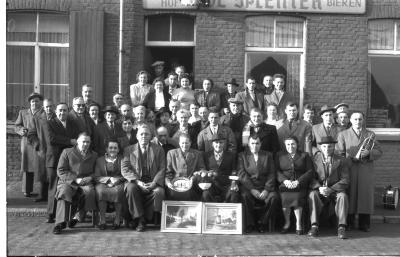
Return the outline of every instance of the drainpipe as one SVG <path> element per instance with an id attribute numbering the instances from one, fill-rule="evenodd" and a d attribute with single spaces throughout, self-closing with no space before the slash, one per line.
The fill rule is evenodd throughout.
<path id="1" fill-rule="evenodd" d="M 119 70 L 118 87 L 118 91 L 119 93 L 123 93 L 122 84 L 122 71 L 123 47 L 123 12 L 124 0 L 120 0 L 120 16 L 119 35 Z"/>

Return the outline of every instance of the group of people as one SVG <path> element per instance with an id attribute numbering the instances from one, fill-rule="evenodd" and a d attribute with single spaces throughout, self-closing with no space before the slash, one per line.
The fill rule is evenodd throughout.
<path id="1" fill-rule="evenodd" d="M 172 72 L 165 78 L 157 76 L 151 85 L 147 83 L 150 75 L 143 71 L 137 74 L 137 83 L 130 86 L 130 98 L 117 93 L 113 96 L 113 105 L 102 107 L 92 99 L 93 87 L 87 84 L 82 86 L 82 96 L 73 98 L 72 109 L 64 102 L 55 104 L 38 93 L 33 93 L 27 98 L 31 108 L 20 111 L 16 124 L 16 132 L 21 135 L 23 190 L 25 196 L 31 197 L 34 176 L 41 183 L 40 197 L 34 200 L 48 202 L 48 223 L 55 223 L 54 234 L 60 234 L 65 227 L 73 227 L 84 219 L 87 211 L 95 210 L 99 212 L 98 228 L 107 229 L 106 213 L 110 208 L 116 212 L 111 229 L 118 229 L 122 223 L 140 232 L 145 230 L 148 222 L 159 223 L 163 200 L 243 203 L 244 230 L 247 234 L 255 229 L 263 233 L 269 224 L 273 225 L 280 211 L 285 220 L 281 233 L 289 233 L 291 208 L 296 216 L 296 234 L 304 234 L 302 218 L 307 213 L 311 226 L 308 235 L 316 237 L 319 231 L 320 218 L 336 215 L 338 220 L 338 238 L 346 239 L 346 229 L 355 228 L 355 217 L 358 216 L 358 229 L 365 231 L 370 230 L 370 216 L 373 212 L 373 162 L 383 154 L 374 134 L 365 128 L 365 115 L 360 111 L 349 112 L 349 105 L 342 103 L 334 107 L 323 106 L 318 113 L 323 122 L 314 125 L 314 108 L 305 104 L 303 115 L 299 115 L 299 107 L 290 94 L 284 91 L 285 77 L 280 74 L 264 77 L 262 85 L 256 85 L 255 78 L 247 77 L 244 91 L 238 92 L 238 85 L 234 79 L 226 81 L 226 92 L 215 91 L 212 79 L 203 79 L 203 90 L 195 91 L 190 88 L 190 75 Z M 183 180 L 186 189 L 178 188 Z"/>

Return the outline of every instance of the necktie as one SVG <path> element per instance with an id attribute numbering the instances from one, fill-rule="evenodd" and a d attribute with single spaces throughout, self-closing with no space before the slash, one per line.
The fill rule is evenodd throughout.
<path id="1" fill-rule="evenodd" d="M 289 129 L 292 130 L 292 127 L 293 121 L 289 121 Z"/>
<path id="2" fill-rule="evenodd" d="M 146 183 L 151 182 L 151 178 L 149 173 L 147 163 L 148 163 L 147 158 L 148 157 L 147 153 L 147 149 L 143 149 L 145 150 L 142 153 L 142 163 L 141 161 L 142 167 L 142 175 L 141 180 Z"/>
<path id="3" fill-rule="evenodd" d="M 115 124 L 111 123 L 110 128 L 113 134 L 115 134 L 114 125 Z"/>

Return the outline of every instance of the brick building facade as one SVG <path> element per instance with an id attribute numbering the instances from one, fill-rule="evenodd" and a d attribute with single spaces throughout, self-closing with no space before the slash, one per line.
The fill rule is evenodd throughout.
<path id="1" fill-rule="evenodd" d="M 148 44 L 146 38 L 148 26 L 146 20 L 161 14 L 173 15 L 182 15 L 193 18 L 195 24 L 193 45 L 185 48 L 192 52 L 191 63 L 195 88 L 200 87 L 202 79 L 209 77 L 213 79 L 216 85 L 222 87 L 223 82 L 231 78 L 236 78 L 242 86 L 245 76 L 249 71 L 247 63 L 251 63 L 252 51 L 246 45 L 247 26 L 246 19 L 253 16 L 290 17 L 301 18 L 304 22 L 304 44 L 299 49 L 298 69 L 296 83 L 291 89 L 301 103 L 313 103 L 318 109 L 325 104 L 332 106 L 340 102 L 349 103 L 352 110 L 360 110 L 370 114 L 375 112 L 371 107 L 371 88 L 369 80 L 369 21 L 376 19 L 388 19 L 400 22 L 400 0 L 367 0 L 365 13 L 356 14 L 334 13 L 277 12 L 259 11 L 227 11 L 204 8 L 194 9 L 145 9 L 141 0 L 125 0 L 124 4 L 123 55 L 122 92 L 128 94 L 130 84 L 134 83 L 137 72 L 144 69 L 150 70 L 150 65 L 157 56 L 157 47 L 167 47 Z M 70 76 L 68 102 L 79 93 L 79 88 L 83 81 L 99 85 L 100 92 L 96 97 L 101 104 L 112 104 L 112 94 L 118 91 L 118 72 L 119 0 L 28 0 L 24 1 L 8 0 L 7 12 L 11 13 L 24 11 L 47 12 L 59 12 L 70 15 L 70 37 L 74 35 L 72 24 L 77 21 L 71 14 L 75 13 L 78 17 L 84 12 L 101 13 L 101 21 L 104 26 L 99 30 L 102 40 L 101 44 L 95 44 L 98 49 L 97 56 L 101 55 L 102 60 L 96 72 L 88 70 L 85 74 L 80 74 L 75 70 L 84 65 L 75 62 L 77 49 L 82 43 L 74 43 L 73 39 L 69 41 Z M 385 154 L 376 164 L 376 185 L 381 186 L 389 184 L 400 186 L 400 158 L 395 158 L 400 156 L 400 129 L 396 128 L 375 129 Z M 19 150 L 18 137 L 9 129 L 7 135 L 7 163 L 8 173 L 13 174 L 18 170 Z M 370 116 L 371 123 L 381 117 Z M 10 113 L 8 117 L 11 121 L 16 113 Z M 85 60 L 85 67 L 90 66 L 90 60 Z M 212 5 L 222 1 L 211 1 Z M 83 26 L 78 23 L 74 26 Z"/>

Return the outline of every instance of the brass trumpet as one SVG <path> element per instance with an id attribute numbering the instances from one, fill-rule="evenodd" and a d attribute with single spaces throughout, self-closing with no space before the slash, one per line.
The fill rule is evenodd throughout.
<path id="1" fill-rule="evenodd" d="M 361 160 L 362 159 L 361 154 L 362 151 L 365 150 L 371 151 L 373 148 L 375 144 L 375 135 L 372 133 L 370 133 L 370 135 L 364 139 L 364 140 L 360 146 L 358 151 L 354 158 L 354 159 L 359 160 Z"/>

